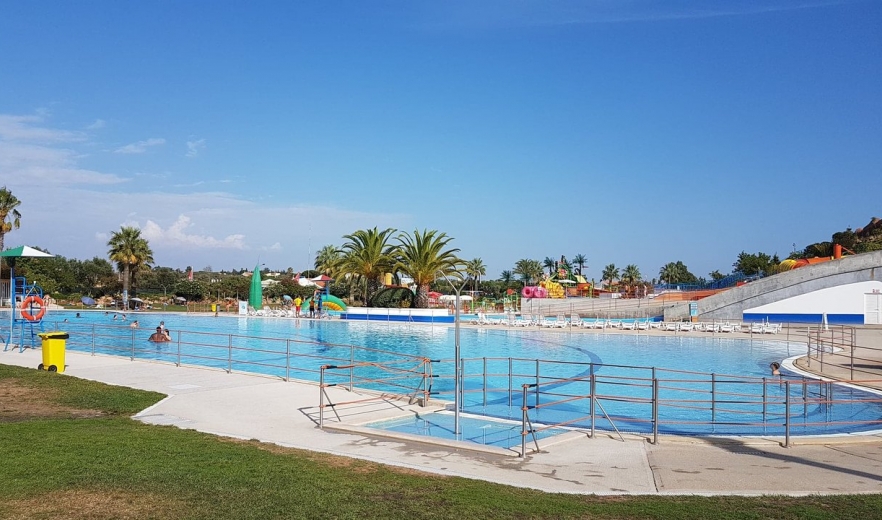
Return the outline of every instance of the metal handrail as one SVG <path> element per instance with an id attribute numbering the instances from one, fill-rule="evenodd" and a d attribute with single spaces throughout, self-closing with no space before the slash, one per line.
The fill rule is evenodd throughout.
<path id="1" fill-rule="evenodd" d="M 473 384 L 461 385 L 462 396 L 481 394 L 480 405 L 506 403 L 539 411 L 554 402 L 569 405 L 584 402 L 583 412 L 544 418 L 541 424 L 532 418 L 531 430 L 558 425 L 584 427 L 572 419 L 589 417 L 593 435 L 598 403 L 619 403 L 627 406 L 626 412 L 612 409 L 602 417 L 617 429 L 614 422 L 641 425 L 652 424 L 652 440 L 656 442 L 660 426 L 673 427 L 680 425 L 774 427 L 784 428 L 787 446 L 795 419 L 802 418 L 800 425 L 877 425 L 881 420 L 816 420 L 808 413 L 849 402 L 877 406 L 882 400 L 874 394 L 847 400 L 837 389 L 845 383 L 861 385 L 882 383 L 877 380 L 824 381 L 800 378 L 766 378 L 625 365 L 601 365 L 613 374 L 597 374 L 598 365 L 588 362 L 546 360 L 510 357 L 463 358 L 461 376 Z M 289 381 L 292 376 L 328 384 L 379 391 L 381 387 L 412 401 L 422 398 L 422 402 L 451 392 L 437 389 L 433 382 L 453 378 L 452 373 L 436 377 L 431 365 L 452 362 L 345 344 L 331 344 L 288 338 L 271 338 L 177 330 L 173 342 L 149 346 L 138 340 L 129 326 L 78 325 L 66 323 L 83 334 L 72 334 L 69 345 L 92 353 L 105 352 L 134 359 L 148 359 L 180 365 L 207 365 L 229 371 L 260 367 Z M 825 331 L 818 328 L 793 328 L 787 336 L 811 341 L 810 355 L 815 363 L 831 348 L 851 348 L 847 356 L 853 363 L 863 358 L 853 355 L 856 348 L 871 349 L 857 344 L 853 327 L 831 327 Z M 680 412 L 704 409 L 710 419 L 685 419 Z M 366 356 L 386 358 L 383 362 L 368 363 L 361 360 Z M 324 375 L 322 365 L 346 367 Z M 530 385 L 527 394 L 522 393 L 524 384 Z M 578 372 L 578 376 L 566 376 L 566 372 Z M 296 357 L 307 362 L 291 363 Z M 516 404 L 516 395 L 526 401 Z"/>

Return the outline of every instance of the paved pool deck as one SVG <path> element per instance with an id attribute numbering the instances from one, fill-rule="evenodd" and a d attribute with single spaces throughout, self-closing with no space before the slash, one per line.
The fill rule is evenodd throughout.
<path id="1" fill-rule="evenodd" d="M 134 417 L 146 423 L 175 426 L 223 436 L 257 440 L 288 447 L 368 460 L 436 474 L 465 477 L 551 492 L 608 495 L 677 495 L 681 494 L 724 495 L 882 493 L 882 435 L 869 435 L 795 439 L 793 447 L 783 448 L 778 438 L 720 438 L 704 439 L 662 436 L 658 445 L 650 444 L 645 437 L 631 436 L 623 440 L 604 433 L 593 439 L 584 436 L 543 444 L 541 452 L 521 459 L 503 450 L 472 451 L 456 443 L 429 444 L 368 434 L 358 430 L 322 430 L 317 427 L 319 388 L 307 382 L 287 382 L 271 377 L 167 364 L 67 351 L 65 375 L 167 394 L 165 399 Z M 353 425 L 427 410 L 405 402 L 377 399 L 370 402 L 341 408 L 339 419 L 327 411 L 329 425 Z M 43 360 L 40 348 L 0 352 L 0 363 L 34 368 Z M 341 388 L 328 388 L 331 399 L 341 401 L 360 397 Z"/>

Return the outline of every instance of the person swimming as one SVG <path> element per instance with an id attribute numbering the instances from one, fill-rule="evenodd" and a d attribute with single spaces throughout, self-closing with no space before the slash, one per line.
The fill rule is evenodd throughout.
<path id="1" fill-rule="evenodd" d="M 169 342 L 171 338 L 167 336 L 160 327 L 156 327 L 156 331 L 148 338 L 149 341 L 154 342 Z"/>
<path id="2" fill-rule="evenodd" d="M 777 362 L 773 362 L 770 364 L 770 368 L 773 376 L 780 376 L 780 364 Z"/>

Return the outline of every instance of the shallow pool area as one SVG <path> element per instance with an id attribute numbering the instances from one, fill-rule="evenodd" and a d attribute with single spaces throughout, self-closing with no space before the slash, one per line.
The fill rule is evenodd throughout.
<path id="1" fill-rule="evenodd" d="M 460 415 L 460 434 L 455 434 L 454 415 L 450 412 L 435 412 L 431 413 L 404 417 L 366 424 L 366 427 L 388 432 L 402 433 L 422 437 L 428 436 L 446 440 L 471 442 L 486 446 L 492 446 L 519 451 L 522 440 L 522 426 L 520 422 L 498 420 L 491 418 Z M 568 432 L 569 430 L 558 428 L 539 429 L 534 433 L 537 440 L 547 439 Z M 528 441 L 533 443 L 533 436 L 528 434 Z"/>

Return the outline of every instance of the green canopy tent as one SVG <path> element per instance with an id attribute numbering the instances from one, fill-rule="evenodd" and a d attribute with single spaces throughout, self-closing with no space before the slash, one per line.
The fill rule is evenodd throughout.
<path id="1" fill-rule="evenodd" d="M 4 351 L 8 349 L 15 323 L 18 321 L 22 324 L 22 339 L 24 332 L 24 327 L 26 320 L 22 319 L 18 320 L 15 318 L 16 312 L 16 295 L 19 294 L 24 298 L 27 287 L 23 279 L 20 287 L 16 287 L 16 279 L 14 273 L 15 259 L 24 257 L 41 258 L 50 258 L 55 256 L 53 255 L 28 246 L 21 246 L 0 252 L 0 258 L 6 258 L 7 262 L 10 267 L 10 277 L 8 297 L 10 301 L 10 326 L 9 335 L 6 339 Z M 23 351 L 23 339 L 19 344 L 20 351 Z M 35 283 L 31 290 L 36 289 Z M 32 346 L 33 344 L 33 330 L 32 331 Z M 29 322 L 31 326 L 33 328 L 33 322 Z"/>

